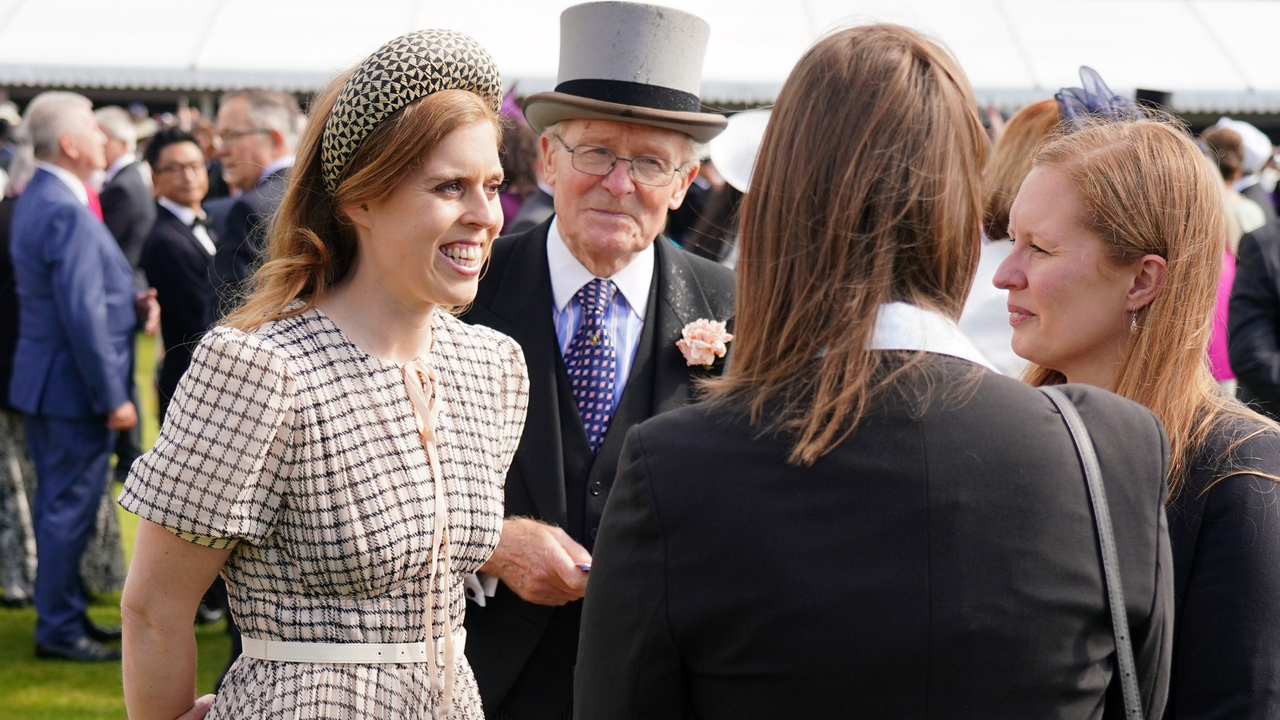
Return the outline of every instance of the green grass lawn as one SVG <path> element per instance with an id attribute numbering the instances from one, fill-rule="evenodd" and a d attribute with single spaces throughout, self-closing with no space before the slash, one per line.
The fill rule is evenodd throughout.
<path id="1" fill-rule="evenodd" d="M 126 717 L 121 684 L 121 672 L 119 663 L 84 664 L 34 659 L 35 611 L 30 608 L 0 608 L 0 716 L 9 720 L 44 720 L 117 719 Z M 230 653 L 223 623 L 195 628 L 199 649 L 197 688 L 199 694 L 210 692 Z M 155 338 L 141 336 L 138 343 L 137 380 L 141 396 L 143 427 L 143 448 L 149 448 L 158 433 L 154 387 L 156 348 Z M 97 623 L 115 625 L 120 624 L 119 595 L 99 597 L 90 609 L 90 615 Z M 126 559 L 131 556 L 139 518 L 117 507 Z"/>

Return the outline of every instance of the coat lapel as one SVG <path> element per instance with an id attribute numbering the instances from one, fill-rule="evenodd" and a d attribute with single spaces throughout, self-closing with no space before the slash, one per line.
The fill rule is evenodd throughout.
<path id="1" fill-rule="evenodd" d="M 659 286 L 658 313 L 656 317 L 655 374 L 650 416 L 673 410 L 688 404 L 691 398 L 692 380 L 702 375 L 702 371 L 690 368 L 676 345 L 686 324 L 698 319 L 719 319 L 689 261 L 689 255 L 660 237 L 658 243 L 658 260 L 662 281 Z"/>
<path id="2" fill-rule="evenodd" d="M 530 381 L 529 401 L 525 429 L 515 460 L 525 478 L 552 478 L 526 483 L 534 504 L 542 518 L 563 528 L 567 521 L 567 514 L 562 447 L 560 388 L 556 377 L 563 372 L 552 316 L 553 303 L 546 249 L 546 224 L 539 231 L 531 231 L 527 239 L 515 246 L 489 310 L 500 322 L 494 326 L 518 342 L 524 353 Z"/>

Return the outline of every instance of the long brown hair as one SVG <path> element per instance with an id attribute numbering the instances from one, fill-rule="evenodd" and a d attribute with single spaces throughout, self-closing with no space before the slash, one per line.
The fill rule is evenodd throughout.
<path id="1" fill-rule="evenodd" d="M 1226 237 L 1225 213 L 1218 174 L 1186 132 L 1165 120 L 1147 119 L 1128 123 L 1100 122 L 1055 139 L 1040 150 L 1034 165 L 1052 167 L 1069 177 L 1083 201 L 1083 226 L 1110 246 L 1110 259 L 1120 267 L 1151 253 L 1166 259 L 1167 267 L 1159 295 L 1136 315 L 1136 330 L 1124 351 L 1112 391 L 1149 408 L 1163 422 L 1170 444 L 1170 498 L 1177 493 L 1195 458 L 1223 418 L 1232 414 L 1270 423 L 1221 392 L 1209 370 L 1206 358 Z M 1036 386 L 1066 382 L 1061 372 L 1032 364 L 1023 376 Z"/>
<path id="2" fill-rule="evenodd" d="M 1023 181 L 1031 169 L 1037 148 L 1060 125 L 1057 101 L 1050 99 L 1024 106 L 1010 119 L 994 144 L 984 172 L 983 226 L 987 237 L 993 240 L 1009 239 L 1008 229 L 1010 209 Z"/>
<path id="3" fill-rule="evenodd" d="M 912 29 L 879 23 L 842 30 L 822 39 L 804 55 L 781 89 L 741 212 L 734 351 L 726 376 L 706 384 L 713 401 L 741 401 L 749 408 L 753 424 L 762 425 L 766 405 L 779 399 L 784 407 L 764 427 L 796 436 L 789 462 L 810 465 L 852 433 L 871 401 L 898 374 L 918 363 L 913 359 L 888 376 L 877 377 L 878 361 L 868 346 L 880 304 L 901 300 L 958 316 L 970 285 L 978 255 L 982 164 L 987 146 L 971 89 L 954 58 Z"/>
<path id="4" fill-rule="evenodd" d="M 387 197 L 402 180 L 416 172 L 430 153 L 455 129 L 477 122 L 490 122 L 499 133 L 502 128 L 496 115 L 479 96 L 464 90 L 442 90 L 415 101 L 383 121 L 364 141 L 344 169 L 336 192 L 330 195 L 325 188 L 322 172 L 320 148 L 325 122 L 350 72 L 335 79 L 315 100 L 286 191 L 268 234 L 267 260 L 253 277 L 254 290 L 241 307 L 228 315 L 224 324 L 249 332 L 267 322 L 294 316 L 311 309 L 327 289 L 344 280 L 353 267 L 357 256 L 357 236 L 342 208 Z"/>

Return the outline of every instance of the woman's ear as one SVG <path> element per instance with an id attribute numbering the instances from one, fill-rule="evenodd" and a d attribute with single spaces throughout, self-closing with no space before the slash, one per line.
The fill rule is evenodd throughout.
<path id="1" fill-rule="evenodd" d="M 354 226 L 367 230 L 370 228 L 370 211 L 367 203 L 360 203 L 358 204 L 347 204 L 342 206 L 340 210 Z"/>
<path id="2" fill-rule="evenodd" d="M 1163 286 L 1163 282 L 1167 269 L 1167 260 L 1159 255 L 1149 254 L 1139 259 L 1133 267 L 1135 272 L 1133 282 L 1127 296 L 1130 306 L 1136 310 L 1151 304 L 1158 296 Z"/>

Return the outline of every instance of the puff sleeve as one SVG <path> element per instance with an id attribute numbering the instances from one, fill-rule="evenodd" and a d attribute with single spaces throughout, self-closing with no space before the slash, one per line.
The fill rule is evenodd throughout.
<path id="1" fill-rule="evenodd" d="M 497 381 L 501 384 L 498 388 L 501 413 L 497 426 L 499 431 L 496 474 L 500 478 L 505 478 L 521 439 L 526 419 L 528 402 L 529 382 L 526 364 L 521 347 L 514 340 L 503 336 L 498 347 L 503 371 Z"/>
<path id="2" fill-rule="evenodd" d="M 180 383 L 155 446 L 133 465 L 119 501 L 124 508 L 190 541 L 216 549 L 230 548 L 242 540 L 259 545 L 271 534 L 285 492 L 290 460 L 296 386 L 280 354 L 268 340 L 230 328 L 220 327 L 208 332 L 194 353 L 190 366 Z"/>

